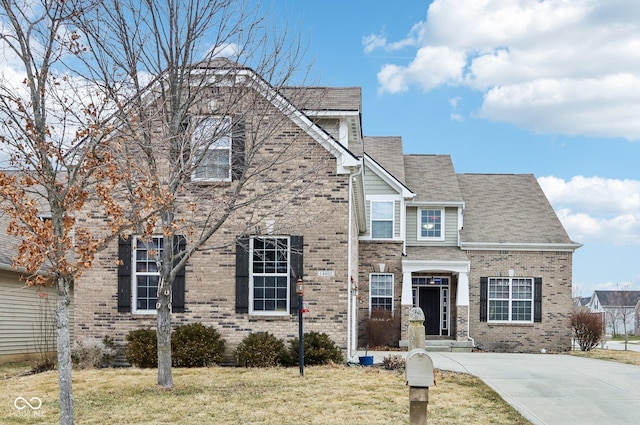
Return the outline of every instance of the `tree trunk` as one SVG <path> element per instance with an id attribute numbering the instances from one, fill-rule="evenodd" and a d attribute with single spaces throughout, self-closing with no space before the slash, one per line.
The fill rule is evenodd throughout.
<path id="1" fill-rule="evenodd" d="M 59 385 L 60 425 L 70 425 L 74 424 L 74 412 L 72 390 L 72 371 L 69 320 L 70 292 L 71 283 L 66 279 L 59 277 L 56 284 L 57 288 L 56 315 L 56 335 Z"/>
<path id="2" fill-rule="evenodd" d="M 160 279 L 158 293 L 157 324 L 158 371 L 158 385 L 166 389 L 173 389 L 171 349 L 171 326 L 170 297 L 170 291 L 165 289 L 170 285 L 166 285 L 166 281 L 162 276 Z"/>

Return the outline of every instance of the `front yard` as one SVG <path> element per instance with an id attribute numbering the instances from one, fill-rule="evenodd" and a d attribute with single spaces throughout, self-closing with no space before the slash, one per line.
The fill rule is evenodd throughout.
<path id="1" fill-rule="evenodd" d="M 306 368 L 304 377 L 300 377 L 296 368 L 249 369 L 239 368 L 218 368 L 174 369 L 175 390 L 164 391 L 155 387 L 156 370 L 131 368 L 74 371 L 74 394 L 77 424 L 84 424 L 247 424 L 311 425 L 360 424 L 408 424 L 408 389 L 405 385 L 403 373 L 376 368 L 328 366 Z M 436 387 L 429 389 L 429 424 L 525 424 L 529 423 L 477 378 L 469 375 L 438 371 Z M 6 367 L 0 369 L 3 424 L 54 424 L 58 422 L 57 372 L 53 371 L 31 376 L 15 376 Z M 20 410 L 13 404 L 18 396 L 28 400 L 37 396 L 42 402 L 42 408 L 35 410 L 28 407 Z"/>

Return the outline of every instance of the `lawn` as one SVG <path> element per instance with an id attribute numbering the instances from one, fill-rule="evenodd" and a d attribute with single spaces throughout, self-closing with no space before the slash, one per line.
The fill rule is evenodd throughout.
<path id="1" fill-rule="evenodd" d="M 408 423 L 408 389 L 405 385 L 403 373 L 376 368 L 328 366 L 305 368 L 305 377 L 300 377 L 296 368 L 251 369 L 225 368 L 174 369 L 174 391 L 164 391 L 155 386 L 156 370 L 131 368 L 74 371 L 74 394 L 77 424 L 277 424 L 281 425 L 390 424 Z M 530 424 L 494 392 L 474 376 L 449 372 L 437 372 L 437 386 L 429 390 L 429 424 Z M 57 373 L 53 371 L 29 376 L 15 376 L 6 368 L 0 370 L 3 424 L 54 424 L 58 422 Z M 26 409 L 18 410 L 13 401 L 19 396 L 29 399 L 39 397 L 43 406 L 37 410 Z"/>
<path id="2" fill-rule="evenodd" d="M 609 361 L 613 361 L 640 366 L 640 352 L 617 350 L 593 349 L 591 351 L 585 352 L 577 350 L 570 351 L 571 355 Z"/>

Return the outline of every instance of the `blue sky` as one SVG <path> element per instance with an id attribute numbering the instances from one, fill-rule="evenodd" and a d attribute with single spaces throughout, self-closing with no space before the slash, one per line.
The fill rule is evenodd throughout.
<path id="1" fill-rule="evenodd" d="M 308 58 L 315 61 L 314 72 L 318 86 L 362 86 L 364 134 L 369 136 L 402 135 L 405 153 L 451 154 L 457 173 L 531 173 L 536 176 L 572 239 L 585 245 L 574 254 L 574 293 L 589 297 L 594 289 L 611 289 L 627 285 L 640 291 L 640 74 L 640 3 L 623 0 L 588 1 L 470 0 L 399 1 L 275 0 L 276 10 L 308 40 Z"/>

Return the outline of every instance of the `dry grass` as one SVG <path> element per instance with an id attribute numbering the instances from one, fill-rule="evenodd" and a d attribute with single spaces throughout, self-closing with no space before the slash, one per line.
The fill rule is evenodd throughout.
<path id="1" fill-rule="evenodd" d="M 593 350 L 586 352 L 574 350 L 570 352 L 571 355 L 596 359 L 612 361 L 640 366 L 640 352 L 616 350 L 594 349 Z"/>
<path id="2" fill-rule="evenodd" d="M 155 386 L 156 370 L 124 369 L 83 370 L 74 372 L 74 395 L 76 410 L 76 422 L 82 424 L 249 424 L 309 425 L 362 424 L 399 424 L 408 422 L 408 393 L 403 374 L 372 368 L 334 366 L 330 367 L 307 367 L 303 378 L 299 377 L 297 369 L 262 369 L 218 368 L 174 369 L 174 391 L 162 391 Z M 472 376 L 448 372 L 438 372 L 436 387 L 429 389 L 429 424 L 525 424 L 529 423 L 478 379 Z M 58 422 L 57 388 L 57 373 L 53 371 L 31 376 L 16 376 L 3 380 L 0 395 L 3 424 L 54 424 Z M 17 396 L 41 398 L 43 404 L 39 410 L 26 409 L 19 411 L 13 404 Z"/>

